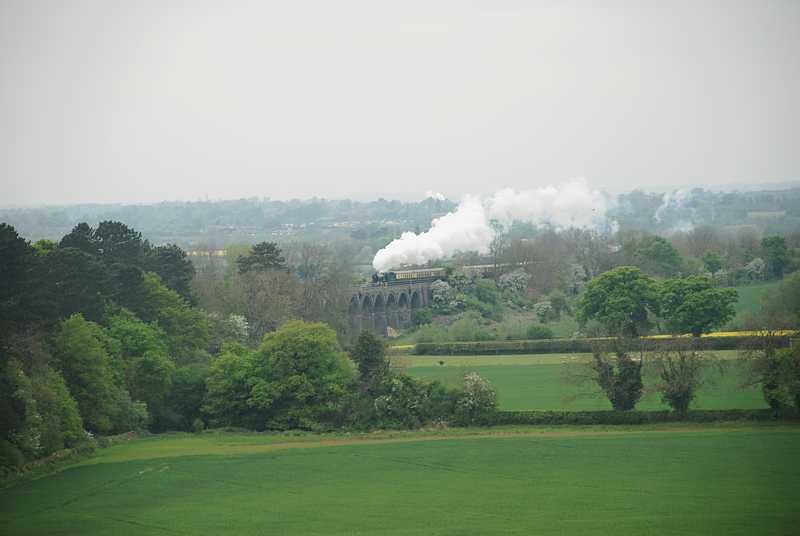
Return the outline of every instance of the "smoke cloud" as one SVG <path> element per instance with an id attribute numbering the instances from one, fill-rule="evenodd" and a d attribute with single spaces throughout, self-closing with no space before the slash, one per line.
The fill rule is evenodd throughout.
<path id="1" fill-rule="evenodd" d="M 589 187 L 585 180 L 577 179 L 559 186 L 549 186 L 535 190 L 517 192 L 512 189 L 502 189 L 484 201 L 474 196 L 466 196 L 455 210 L 433 221 L 430 229 L 419 234 L 406 232 L 378 252 L 373 259 L 373 266 L 378 272 L 407 265 L 418 265 L 452 256 L 456 251 L 475 251 L 486 254 L 495 235 L 490 222 L 495 219 L 507 229 L 514 220 L 528 222 L 538 225 L 549 225 L 560 228 L 574 227 L 589 228 L 600 228 L 607 225 L 606 212 L 609 207 L 608 198 L 602 193 Z"/>
<path id="2" fill-rule="evenodd" d="M 467 195 L 454 212 L 433 220 L 430 230 L 421 233 L 405 232 L 398 238 L 376 253 L 372 266 L 379 271 L 401 266 L 423 264 L 429 261 L 445 258 L 460 250 L 476 250 L 482 253 L 486 253 L 494 235 L 487 219 L 484 207 L 478 198 Z"/>
<path id="3" fill-rule="evenodd" d="M 431 198 L 432 199 L 440 201 L 444 201 L 446 198 L 442 193 L 436 192 L 429 190 L 425 192 L 425 199 Z"/>
<path id="4" fill-rule="evenodd" d="M 577 227 L 587 228 L 600 226 L 604 222 L 608 203 L 606 196 L 599 191 L 590 189 L 585 179 L 577 179 L 557 187 L 552 185 L 535 190 L 516 192 L 512 189 L 502 189 L 487 201 L 487 209 L 490 219 L 496 219 L 507 227 L 515 220 L 533 223 L 539 225 L 546 224 L 561 228 Z"/>
<path id="5" fill-rule="evenodd" d="M 680 209 L 684 206 L 691 196 L 690 190 L 684 189 L 679 189 L 664 194 L 661 205 L 656 210 L 654 214 L 654 221 L 661 224 L 668 212 Z"/>

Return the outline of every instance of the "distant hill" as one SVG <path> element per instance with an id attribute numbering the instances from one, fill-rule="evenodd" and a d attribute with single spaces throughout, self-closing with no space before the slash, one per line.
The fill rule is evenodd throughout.
<path id="1" fill-rule="evenodd" d="M 174 243 L 189 249 L 199 246 L 222 247 L 236 243 L 251 243 L 263 240 L 349 238 L 364 240 L 380 237 L 393 237 L 405 230 L 424 230 L 429 227 L 432 219 L 445 214 L 456 206 L 454 202 L 429 198 L 420 202 L 412 203 L 381 199 L 370 202 L 318 199 L 283 201 L 256 198 L 225 201 L 170 202 L 145 205 L 91 204 L 53 207 L 0 209 L 0 221 L 12 224 L 20 234 L 31 240 L 44 238 L 57 239 L 66 234 L 78 223 L 87 222 L 92 225 L 104 220 L 117 220 L 137 229 L 155 243 Z"/>
<path id="2" fill-rule="evenodd" d="M 215 249 L 238 243 L 252 243 L 265 240 L 289 241 L 298 240 L 332 241 L 351 240 L 374 251 L 405 231 L 423 231 L 428 229 L 432 220 L 454 209 L 457 204 L 451 200 L 430 198 L 417 202 L 380 199 L 369 202 L 317 199 L 282 201 L 252 198 L 225 201 L 168 202 L 137 205 L 109 204 L 89 204 L 53 207 L 23 208 L 0 208 L 0 221 L 10 223 L 25 237 L 32 240 L 44 238 L 57 239 L 66 234 L 77 224 L 84 221 L 92 225 L 104 220 L 119 220 L 140 231 L 156 244 L 175 243 L 187 249 L 202 247 Z M 800 230 L 800 189 L 718 192 L 698 188 L 667 193 L 630 192 L 619 195 L 608 215 L 619 224 L 620 230 L 637 230 L 666 234 L 703 225 L 726 227 L 753 226 L 767 234 L 785 234 Z M 536 232 L 531 224 L 516 225 L 512 237 L 532 236 Z"/>

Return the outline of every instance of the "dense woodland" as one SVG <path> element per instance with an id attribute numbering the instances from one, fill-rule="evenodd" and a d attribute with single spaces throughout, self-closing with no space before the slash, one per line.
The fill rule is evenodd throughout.
<path id="1" fill-rule="evenodd" d="M 153 247 L 132 229 L 118 222 L 103 222 L 95 228 L 82 223 L 58 242 L 26 242 L 10 225 L 0 224 L 0 413 L 2 428 L 0 460 L 8 468 L 91 440 L 92 436 L 136 430 L 200 430 L 207 426 L 243 426 L 254 429 L 324 429 L 332 427 L 415 427 L 437 420 L 468 422 L 494 406 L 494 391 L 480 378 L 468 377 L 460 390 L 390 372 L 382 340 L 364 332 L 345 354 L 335 331 L 317 319 L 342 324 L 344 317 L 328 318 L 330 302 L 320 284 L 334 272 L 317 273 L 306 262 L 288 268 L 280 251 L 268 243 L 241 257 L 233 278 L 225 283 L 223 304 L 245 314 L 221 314 L 200 309 L 189 285 L 195 270 L 182 251 L 175 246 Z"/>

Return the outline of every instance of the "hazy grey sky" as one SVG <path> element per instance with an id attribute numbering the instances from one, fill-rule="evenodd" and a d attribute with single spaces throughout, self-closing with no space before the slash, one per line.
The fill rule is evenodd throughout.
<path id="1" fill-rule="evenodd" d="M 583 175 L 594 187 L 615 190 L 694 184 L 735 184 L 800 179 L 800 1 L 705 2 L 405 1 L 395 9 L 380 1 L 202 2 L 0 0 L 0 205 L 248 197 L 420 197 L 428 189 L 456 198 L 464 192 L 487 193 L 503 187 L 532 188 Z"/>

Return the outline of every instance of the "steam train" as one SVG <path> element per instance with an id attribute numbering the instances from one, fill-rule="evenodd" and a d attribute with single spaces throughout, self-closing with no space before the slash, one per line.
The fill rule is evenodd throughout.
<path id="1" fill-rule="evenodd" d="M 375 285 L 388 285 L 409 284 L 421 282 L 428 282 L 438 280 L 447 280 L 452 270 L 445 268 L 425 268 L 427 269 L 405 270 L 377 272 L 372 275 L 372 283 Z M 483 277 L 493 274 L 495 270 L 502 266 L 490 264 L 480 265 L 464 266 L 459 269 L 469 276 L 479 276 Z"/>
<path id="2" fill-rule="evenodd" d="M 407 270 L 393 271 L 377 272 L 372 275 L 372 280 L 373 284 L 383 284 L 387 285 L 416 283 L 417 282 L 433 281 L 437 279 L 446 279 L 448 275 L 448 271 L 443 268 L 431 268 L 429 269 Z"/>

